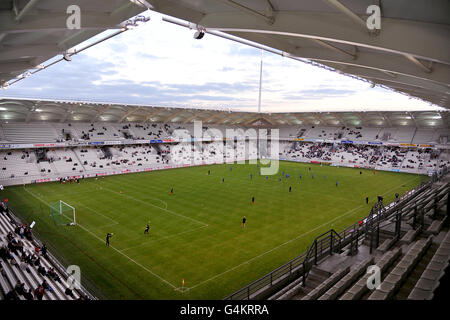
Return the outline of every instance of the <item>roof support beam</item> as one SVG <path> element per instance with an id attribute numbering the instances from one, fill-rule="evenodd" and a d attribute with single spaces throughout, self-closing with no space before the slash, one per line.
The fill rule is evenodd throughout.
<path id="1" fill-rule="evenodd" d="M 165 109 L 156 109 L 155 111 L 151 112 L 145 116 L 144 120 L 142 121 L 141 122 L 141 123 L 145 123 L 146 122 L 150 119 L 163 111 Z"/>
<path id="2" fill-rule="evenodd" d="M 164 119 L 163 120 L 164 123 L 166 123 L 177 117 L 179 115 L 186 112 L 186 111 L 187 110 L 184 109 L 180 110 L 176 112 L 171 114 L 167 117 Z"/>
<path id="3" fill-rule="evenodd" d="M 260 116 L 262 115 L 259 114 L 252 116 L 250 119 L 242 123 L 243 125 L 247 125 L 252 122 L 257 120 L 262 117 Z"/>
<path id="4" fill-rule="evenodd" d="M 18 59 L 29 58 L 31 55 L 35 57 L 39 56 L 40 57 L 46 57 L 56 50 L 58 50 L 57 48 L 50 45 L 19 45 L 15 46 L 7 45 L 0 45 L 0 60 L 16 60 Z"/>
<path id="5" fill-rule="evenodd" d="M 129 116 L 139 109 L 141 108 L 139 107 L 135 107 L 130 110 L 124 113 L 124 115 L 116 122 L 120 123 L 122 122 Z"/>
<path id="6" fill-rule="evenodd" d="M 311 116 L 317 121 L 319 121 L 318 125 L 325 125 L 326 127 L 327 123 L 328 122 L 323 121 L 323 120 L 319 115 L 318 113 L 311 113 Z"/>
<path id="7" fill-rule="evenodd" d="M 368 30 L 367 27 L 366 23 L 363 19 L 337 0 L 323 0 L 326 2 L 330 5 L 338 10 L 347 16 L 351 19 L 357 24 L 363 28 L 363 29 Z"/>
<path id="8" fill-rule="evenodd" d="M 388 123 L 389 127 L 392 127 L 392 123 L 390 119 L 388 118 L 390 117 L 386 117 L 383 113 L 380 112 L 376 113 L 380 116 Z"/>
<path id="9" fill-rule="evenodd" d="M 27 70 L 36 66 L 35 65 L 31 60 L 27 60 L 25 61 L 4 62 L 0 62 L 0 69 L 2 73 L 15 72 L 19 72 Z"/>
<path id="10" fill-rule="evenodd" d="M 69 31 L 66 26 L 66 21 L 67 17 L 66 13 L 53 13 L 46 11 L 43 12 L 38 15 L 28 15 L 19 25 L 9 12 L 8 14 L 0 11 L 0 29 L 2 32 L 7 34 L 12 33 L 35 32 L 40 30 L 45 31 L 62 31 L 66 32 Z M 87 11 L 89 12 L 83 12 L 82 30 L 94 29 L 98 32 L 108 29 L 120 29 L 119 21 L 114 21 L 109 14 Z"/>
<path id="11" fill-rule="evenodd" d="M 255 26 L 254 21 L 250 21 L 240 14 L 219 13 L 205 15 L 201 21 L 202 25 L 206 27 L 206 31 L 220 31 L 239 36 L 244 33 L 247 40 L 254 41 L 252 34 L 263 34 L 285 36 L 294 38 L 315 39 L 345 45 L 351 45 L 387 53 L 403 55 L 409 54 L 421 59 L 434 61 L 438 63 L 450 64 L 450 59 L 448 34 L 440 23 L 428 23 L 417 21 L 385 18 L 383 30 L 390 30 L 381 37 L 374 38 L 362 33 L 351 24 L 338 13 L 302 12 L 289 13 L 278 12 L 276 25 L 268 27 L 261 25 Z M 409 37 L 407 42 L 397 40 L 404 38 L 407 29 Z M 295 55 L 298 53 L 290 52 Z"/>
<path id="12" fill-rule="evenodd" d="M 230 113 L 229 115 L 225 116 L 218 121 L 215 122 L 215 124 L 222 124 L 227 120 L 232 118 L 237 115 L 234 113 Z"/>
<path id="13" fill-rule="evenodd" d="M 352 59 L 356 59 L 356 54 L 350 53 L 344 50 L 332 45 L 327 42 L 323 41 L 324 40 L 313 39 L 313 41 L 321 45 L 322 46 L 335 51 L 342 54 L 346 55 L 352 58 Z"/>
<path id="14" fill-rule="evenodd" d="M 71 113 L 81 105 L 78 104 L 76 104 L 74 105 L 69 108 L 68 109 L 63 115 L 59 121 L 59 123 L 64 123 L 69 116 L 69 115 L 73 114 Z"/>
<path id="15" fill-rule="evenodd" d="M 120 7 L 119 7 L 110 13 L 110 16 L 115 16 L 120 13 L 120 12 L 129 8 L 133 6 L 134 5 L 133 2 L 129 1 L 123 5 Z"/>
<path id="16" fill-rule="evenodd" d="M 307 123 L 307 122 L 304 118 L 299 115 L 295 113 L 292 113 L 290 114 L 301 122 L 301 125 L 306 125 Z"/>
<path id="17" fill-rule="evenodd" d="M 365 126 L 366 120 L 362 112 L 361 114 L 360 112 L 358 113 L 355 112 L 353 115 L 358 118 L 360 122 L 360 126 Z"/>
<path id="18" fill-rule="evenodd" d="M 336 113 L 331 114 L 337 119 L 338 119 L 341 124 L 347 127 L 347 124 L 343 117 L 339 115 L 340 114 L 336 112 Z"/>
<path id="19" fill-rule="evenodd" d="M 196 118 L 196 117 L 199 115 L 194 113 L 192 114 L 188 117 L 185 119 L 184 119 L 182 123 L 184 124 L 190 122 L 191 122 L 191 120 Z"/>
<path id="20" fill-rule="evenodd" d="M 387 75 L 392 78 L 396 78 L 397 76 L 397 74 L 383 70 L 376 70 L 382 73 Z"/>
<path id="21" fill-rule="evenodd" d="M 350 66 L 349 65 L 338 68 L 343 72 L 349 74 L 355 74 L 363 77 L 376 83 L 380 81 L 385 81 L 390 83 L 389 87 L 395 88 L 396 84 L 407 86 L 414 90 L 420 88 L 429 92 L 433 93 L 444 94 L 447 90 L 446 86 L 440 83 L 425 80 L 421 78 L 407 76 L 402 74 L 394 74 L 380 70 Z"/>
<path id="22" fill-rule="evenodd" d="M 210 115 L 206 118 L 201 121 L 205 123 L 210 123 L 212 119 L 222 116 L 222 112 L 216 112 Z"/>
<path id="23" fill-rule="evenodd" d="M 419 126 L 416 120 L 414 115 L 410 112 L 408 112 L 408 113 L 410 117 L 413 121 L 417 129 Z"/>
<path id="24" fill-rule="evenodd" d="M 25 121 L 25 123 L 29 123 L 30 122 L 34 112 L 34 110 L 29 110 L 31 111 L 28 111 Z"/>
<path id="25" fill-rule="evenodd" d="M 187 117 L 182 123 L 185 124 L 191 122 L 191 120 L 195 119 L 196 118 L 201 114 L 203 114 L 206 112 L 204 111 L 198 113 L 194 113 Z"/>
<path id="26" fill-rule="evenodd" d="M 246 120 L 244 119 L 249 119 L 249 118 L 254 116 L 254 114 L 252 113 L 248 113 L 250 114 L 243 115 L 240 117 L 229 122 L 230 125 L 234 125 L 235 124 L 240 120 L 241 120 L 239 124 L 244 124 Z M 243 120 L 245 121 L 242 121 Z"/>
<path id="27" fill-rule="evenodd" d="M 426 66 L 420 61 L 418 59 L 411 55 L 405 55 L 406 58 L 425 71 L 425 72 L 430 73 L 432 72 L 432 69 Z"/>
<path id="28" fill-rule="evenodd" d="M 231 0 L 220 0 L 223 2 L 240 10 L 255 16 L 262 19 L 267 23 L 271 25 L 272 24 L 274 23 L 275 19 L 273 15 L 273 8 L 270 2 L 268 1 L 269 4 L 271 9 L 268 9 L 272 11 L 272 16 L 265 16 L 267 15 L 261 13 L 246 6 L 240 4 L 235 1 Z"/>
<path id="29" fill-rule="evenodd" d="M 105 106 L 99 109 L 96 113 L 92 120 L 92 122 L 96 122 L 104 112 L 105 112 L 111 108 L 111 105 L 106 105 L 108 106 Z"/>
<path id="30" fill-rule="evenodd" d="M 270 123 L 272 126 L 276 124 L 275 122 L 274 124 L 274 121 L 266 116 L 263 116 L 262 119 Z"/>
<path id="31" fill-rule="evenodd" d="M 20 22 L 20 21 L 24 15 L 28 13 L 36 4 L 39 0 L 29 0 L 27 4 L 25 6 L 18 14 L 15 18 L 15 21 Z"/>
<path id="32" fill-rule="evenodd" d="M 291 125 L 291 123 L 287 118 L 286 120 L 286 116 L 284 114 L 280 114 L 276 113 L 278 114 L 271 114 L 271 116 L 283 122 L 283 124 L 286 124 Z"/>

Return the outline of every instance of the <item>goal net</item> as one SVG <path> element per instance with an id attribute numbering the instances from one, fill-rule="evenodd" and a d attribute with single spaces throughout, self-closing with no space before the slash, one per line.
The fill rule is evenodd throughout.
<path id="1" fill-rule="evenodd" d="M 64 201 L 60 200 L 60 201 L 50 204 L 50 216 L 56 224 L 61 225 L 76 225 L 76 213 L 75 208 L 64 202 Z"/>

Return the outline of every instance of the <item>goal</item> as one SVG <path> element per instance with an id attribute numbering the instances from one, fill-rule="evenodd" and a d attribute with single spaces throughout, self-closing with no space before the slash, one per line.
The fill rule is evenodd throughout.
<path id="1" fill-rule="evenodd" d="M 68 204 L 61 200 L 58 200 L 60 201 L 51 204 L 50 207 L 50 216 L 56 224 L 61 225 L 68 225 L 72 226 L 76 225 L 76 211 L 74 207 Z"/>

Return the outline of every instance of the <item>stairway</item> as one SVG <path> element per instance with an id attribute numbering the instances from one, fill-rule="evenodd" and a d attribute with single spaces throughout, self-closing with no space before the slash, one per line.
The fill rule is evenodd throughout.
<path id="1" fill-rule="evenodd" d="M 402 284 L 393 298 L 395 300 L 406 300 L 417 282 L 438 248 L 439 246 L 436 244 L 432 243 L 422 258 L 418 262 L 407 278 L 405 282 Z"/>
<path id="2" fill-rule="evenodd" d="M 319 285 L 325 281 L 330 275 L 330 273 L 322 270 L 314 266 L 310 271 L 306 281 L 305 286 L 301 286 L 300 290 L 290 299 L 294 300 L 300 300 Z"/>

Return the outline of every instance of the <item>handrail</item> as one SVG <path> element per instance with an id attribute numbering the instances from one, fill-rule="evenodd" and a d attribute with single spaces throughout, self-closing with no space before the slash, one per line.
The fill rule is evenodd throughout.
<path id="1" fill-rule="evenodd" d="M 304 277 L 304 281 L 310 270 L 309 266 L 312 265 L 312 252 L 315 253 L 314 258 L 317 262 L 318 258 L 315 252 L 320 246 L 322 254 L 327 252 L 331 254 L 335 251 L 332 246 L 332 236 L 337 236 L 339 239 L 339 248 L 341 248 L 349 243 L 353 240 L 353 235 L 355 231 L 360 235 L 365 235 L 365 228 L 360 228 L 359 221 L 337 233 L 333 228 L 315 238 L 312 244 L 307 251 L 303 253 L 286 263 L 246 286 L 226 297 L 225 300 L 231 300 L 235 299 L 240 300 L 246 299 L 250 300 L 253 295 L 267 286 L 272 286 L 277 279 L 291 275 L 294 271 L 302 273 L 299 275 Z M 360 221 L 364 221 L 364 225 L 369 224 L 376 219 L 381 222 L 390 218 L 399 210 L 401 210 L 416 197 L 447 173 L 447 167 L 444 167 L 440 174 L 432 177 L 429 181 L 423 182 L 416 188 L 411 191 L 401 200 L 392 202 L 386 206 L 380 212 L 370 215 Z M 329 233 L 330 235 L 329 242 L 323 241 L 327 239 L 319 239 Z M 330 248 L 325 246 L 325 249 L 331 248 L 328 250 L 324 250 L 324 245 L 330 244 Z M 286 272 L 281 272 L 283 270 Z"/>

